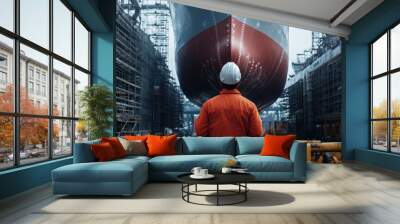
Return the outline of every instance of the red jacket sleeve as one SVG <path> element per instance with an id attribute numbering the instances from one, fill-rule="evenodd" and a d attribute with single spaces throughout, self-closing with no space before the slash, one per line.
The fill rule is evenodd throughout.
<path id="1" fill-rule="evenodd" d="M 206 102 L 202 107 L 200 111 L 199 117 L 196 120 L 195 125 L 195 129 L 197 136 L 203 136 L 205 137 L 209 135 L 208 130 L 208 125 L 209 127 L 208 120 L 208 108 Z"/>
<path id="2" fill-rule="evenodd" d="M 256 137 L 261 136 L 263 131 L 261 118 L 260 117 L 256 106 L 254 104 L 251 110 L 249 122 L 248 131 L 248 135 L 251 136 Z"/>

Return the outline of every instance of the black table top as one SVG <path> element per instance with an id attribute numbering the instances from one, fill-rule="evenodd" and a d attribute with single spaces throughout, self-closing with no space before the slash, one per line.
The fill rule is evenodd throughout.
<path id="1" fill-rule="evenodd" d="M 193 173 L 190 173 L 186 174 L 178 175 L 177 180 L 183 183 L 190 184 L 227 184 L 246 183 L 251 182 L 255 180 L 255 178 L 253 175 L 246 173 L 245 174 L 241 173 L 230 173 L 226 174 L 218 173 L 212 173 L 215 177 L 211 179 L 194 179 L 189 176 Z"/>

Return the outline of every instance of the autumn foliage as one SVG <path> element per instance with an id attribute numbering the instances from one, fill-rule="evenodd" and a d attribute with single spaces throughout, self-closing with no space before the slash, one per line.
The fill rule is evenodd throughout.
<path id="1" fill-rule="evenodd" d="M 387 121 L 375 121 L 373 125 L 373 131 L 374 139 L 378 138 L 381 139 L 386 139 L 387 133 Z M 388 117 L 387 108 L 387 101 L 385 100 L 386 101 L 381 101 L 379 105 L 374 107 L 373 110 L 373 118 L 386 118 Z M 391 124 L 391 128 L 392 142 L 394 141 L 398 141 L 400 137 L 400 122 L 394 120 Z M 400 101 L 396 99 L 392 100 L 392 104 L 391 105 L 392 109 L 391 113 L 391 117 L 396 117 L 396 118 L 400 117 Z"/>
<path id="2" fill-rule="evenodd" d="M 48 118 L 40 118 L 24 117 L 24 116 L 20 118 L 20 148 L 24 149 L 26 145 L 35 145 L 40 144 L 44 145 L 48 139 Z M 13 116 L 0 116 L 0 148 L 13 148 Z M 27 114 L 44 115 L 48 114 L 48 106 L 42 106 L 47 104 L 36 105 L 30 100 L 25 88 L 21 87 L 20 92 L 20 110 L 22 114 Z M 14 102 L 13 90 L 13 86 L 9 85 L 4 93 L 0 93 L 0 111 L 5 112 L 13 112 Z M 53 125 L 53 138 L 57 138 L 59 134 L 59 127 Z"/>

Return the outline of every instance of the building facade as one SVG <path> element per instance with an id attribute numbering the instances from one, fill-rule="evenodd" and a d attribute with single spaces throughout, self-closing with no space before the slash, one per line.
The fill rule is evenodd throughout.
<path id="1" fill-rule="evenodd" d="M 119 0 L 117 7 L 116 32 L 116 94 L 117 116 L 117 134 L 139 134 L 175 132 L 182 126 L 182 96 L 175 80 L 171 77 L 171 73 L 167 65 L 166 56 L 160 53 L 160 45 L 155 44 L 153 37 L 141 29 L 140 16 L 144 6 L 139 4 L 137 0 Z"/>
<path id="2" fill-rule="evenodd" d="M 38 113 L 43 115 L 48 114 L 49 104 L 49 80 L 50 78 L 48 66 L 28 56 L 21 49 L 20 60 L 20 107 L 21 113 L 30 114 Z M 54 68 L 53 75 L 53 114 L 60 117 L 67 117 L 71 116 L 72 110 L 72 80 L 71 73 L 67 74 Z M 13 68 L 14 60 L 12 47 L 0 41 L 0 96 L 13 96 L 15 87 Z M 57 134 L 53 139 L 53 144 L 57 145 L 55 152 L 54 150 L 55 155 L 64 153 L 63 150 L 70 150 L 70 145 L 64 145 L 72 141 L 71 130 L 72 126 L 72 122 L 61 119 L 53 121 L 53 129 L 57 130 Z M 13 108 L 13 99 L 1 100 L 0 106 L 4 108 Z M 75 81 L 75 86 L 79 85 L 79 81 Z M 12 112 L 12 109 L 8 112 Z"/>
<path id="3" fill-rule="evenodd" d="M 319 41 L 316 47 L 313 47 L 311 54 L 293 65 L 296 74 L 288 80 L 285 91 L 288 96 L 288 132 L 295 133 L 302 139 L 313 139 L 325 141 L 340 141 L 341 137 L 340 133 L 341 119 L 342 76 L 342 65 L 341 40 L 337 37 L 324 35 L 318 37 Z"/>

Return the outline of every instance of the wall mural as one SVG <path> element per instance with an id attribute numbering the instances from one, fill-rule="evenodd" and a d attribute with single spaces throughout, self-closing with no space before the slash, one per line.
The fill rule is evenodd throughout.
<path id="1" fill-rule="evenodd" d="M 299 29 L 263 21 L 177 4 L 172 4 L 166 0 L 154 0 L 124 1 L 120 0 L 117 9 L 117 65 L 117 134 L 161 134 L 176 133 L 181 136 L 196 136 L 194 125 L 202 105 L 205 101 L 218 94 L 221 89 L 219 74 L 222 67 L 226 62 L 233 61 L 238 65 L 242 74 L 242 79 L 238 88 L 243 96 L 256 103 L 263 125 L 264 133 L 279 134 L 296 134 L 298 138 L 313 142 L 312 149 L 332 148 L 331 152 L 340 151 L 341 93 L 341 41 L 339 37 Z M 340 154 L 336 156 L 314 153 L 314 159 L 320 161 L 340 161 Z M 334 142 L 335 144 L 325 146 L 320 142 Z"/>

